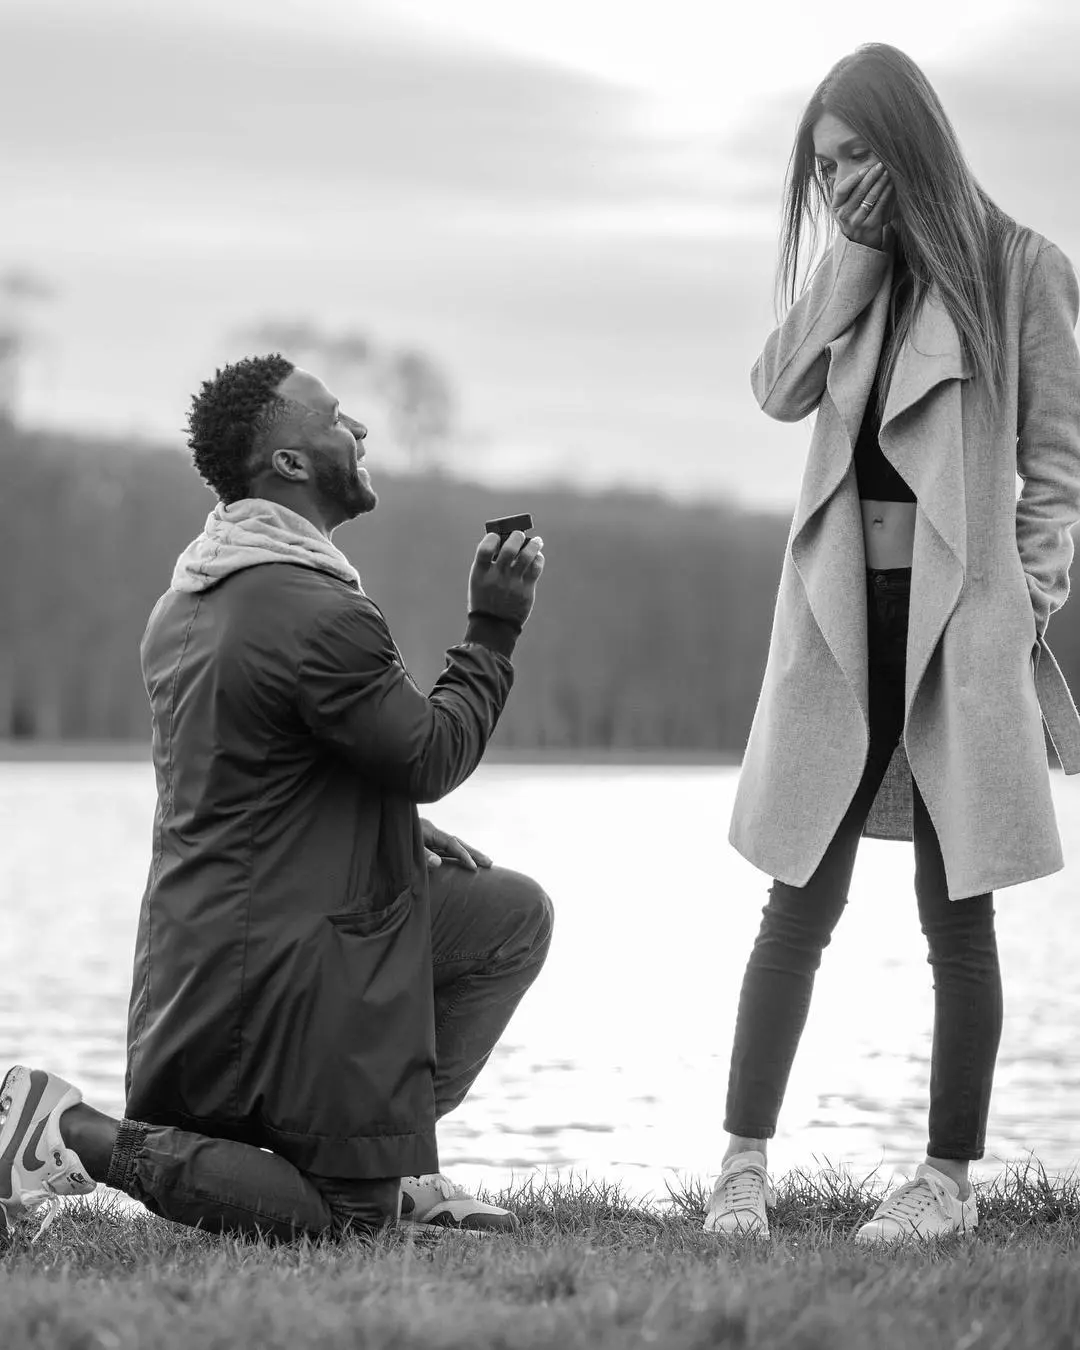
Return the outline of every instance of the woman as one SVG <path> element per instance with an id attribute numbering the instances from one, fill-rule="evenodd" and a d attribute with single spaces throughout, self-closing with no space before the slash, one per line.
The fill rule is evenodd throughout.
<path id="1" fill-rule="evenodd" d="M 912 1179 L 890 1193 L 856 1238 L 868 1242 L 973 1229 L 978 1220 L 967 1165 L 981 1157 L 1003 1010 L 991 892 L 1062 868 L 1042 725 L 1044 718 L 1065 772 L 1080 772 L 1080 719 L 1044 636 L 1049 616 L 1067 598 L 1072 526 L 1080 517 L 1080 360 L 1074 335 L 1078 304 L 1077 277 L 1058 247 L 1006 217 L 974 180 L 936 94 L 914 63 L 893 47 L 872 43 L 838 62 L 817 90 L 803 115 L 790 165 L 779 281 L 792 304 L 751 373 L 763 411 L 785 422 L 818 415 L 785 555 L 765 675 L 739 781 L 729 840 L 774 881 L 742 985 L 724 1121 L 730 1140 L 705 1223 L 707 1231 L 767 1233 L 771 1189 L 765 1162 L 823 950 L 845 905 L 859 836 L 914 840 L 917 905 L 934 972 L 935 1010 L 927 1157 Z M 837 236 L 797 302 L 796 280 L 805 227 L 824 211 Z"/>

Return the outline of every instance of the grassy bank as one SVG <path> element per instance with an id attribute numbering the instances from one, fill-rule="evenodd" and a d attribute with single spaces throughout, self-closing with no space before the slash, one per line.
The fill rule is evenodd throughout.
<path id="1" fill-rule="evenodd" d="M 881 1197 L 876 1186 L 834 1173 L 789 1176 L 780 1183 L 771 1239 L 756 1243 L 719 1239 L 702 1233 L 705 1189 L 694 1187 L 660 1210 L 631 1203 L 615 1189 L 588 1185 L 530 1186 L 509 1197 L 524 1221 L 520 1238 L 411 1238 L 399 1231 L 372 1242 L 305 1242 L 284 1246 L 209 1237 L 138 1214 L 73 1205 L 33 1249 L 22 1227 L 0 1260 L 0 1342 L 13 1350 L 214 1350 L 253 1344 L 265 1350 L 423 1347 L 588 1350 L 647 1347 L 675 1350 L 758 1346 L 776 1350 L 934 1350 L 1007 1350 L 1075 1348 L 1080 1330 L 1080 1192 L 1074 1177 L 1054 1182 L 1032 1168 L 1011 1170 L 978 1191 L 982 1221 L 976 1237 L 877 1254 L 852 1245 L 850 1235 Z"/>

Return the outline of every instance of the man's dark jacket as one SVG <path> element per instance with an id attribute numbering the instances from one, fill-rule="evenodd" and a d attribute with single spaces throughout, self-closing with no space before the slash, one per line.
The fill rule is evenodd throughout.
<path id="1" fill-rule="evenodd" d="M 151 707 L 158 796 L 150 871 L 139 922 L 128 1033 L 127 1116 L 265 1146 L 312 1174 L 341 1177 L 389 1177 L 438 1171 L 433 1100 L 434 1034 L 427 871 L 416 803 L 437 800 L 465 780 L 478 764 L 512 685 L 514 631 L 501 621 L 474 617 L 429 697 L 407 675 L 382 613 L 358 588 L 328 573 L 289 562 L 248 566 L 200 593 L 167 591 L 151 614 L 140 652 Z"/>

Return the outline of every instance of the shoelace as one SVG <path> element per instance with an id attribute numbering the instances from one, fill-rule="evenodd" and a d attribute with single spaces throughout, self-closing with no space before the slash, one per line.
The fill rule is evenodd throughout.
<path id="1" fill-rule="evenodd" d="M 759 1200 L 763 1201 L 765 1196 L 765 1178 L 760 1167 L 748 1166 L 730 1174 L 723 1182 L 721 1192 L 727 1208 L 734 1210 L 739 1209 L 757 1209 Z"/>
<path id="2" fill-rule="evenodd" d="M 952 1198 L 943 1183 L 933 1176 L 925 1174 L 901 1184 L 893 1194 L 885 1199 L 875 1212 L 874 1217 L 898 1218 L 913 1221 L 923 1217 L 934 1204 L 948 1214 Z"/>
<path id="3" fill-rule="evenodd" d="M 37 1231 L 31 1240 L 31 1245 L 35 1244 L 52 1224 L 61 1209 L 61 1198 L 56 1192 L 46 1187 L 31 1191 L 22 1192 L 19 1197 L 19 1202 L 24 1210 L 28 1211 L 36 1208 L 41 1205 L 45 1205 L 47 1210 Z"/>
<path id="4" fill-rule="evenodd" d="M 416 1178 L 421 1185 L 432 1185 L 445 1200 L 460 1198 L 468 1198 L 469 1194 L 463 1186 L 456 1184 L 443 1174 L 426 1174 Z"/>

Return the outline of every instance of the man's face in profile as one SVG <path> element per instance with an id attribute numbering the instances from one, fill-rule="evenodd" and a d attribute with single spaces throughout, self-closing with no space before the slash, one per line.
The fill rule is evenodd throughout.
<path id="1" fill-rule="evenodd" d="M 320 498 L 344 521 L 375 509 L 378 500 L 367 471 L 360 463 L 365 454 L 363 443 L 368 431 L 364 425 L 341 411 L 339 401 L 319 378 L 297 367 L 278 385 L 275 393 L 292 404 L 297 417 L 296 428 L 300 435 L 300 445 L 311 457 L 315 489 Z"/>

